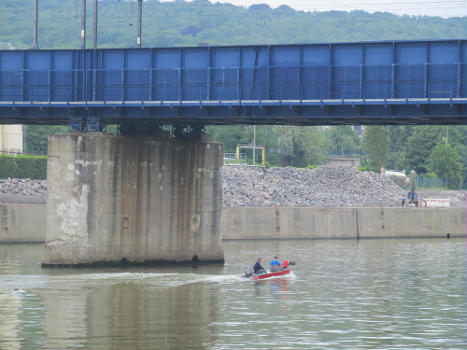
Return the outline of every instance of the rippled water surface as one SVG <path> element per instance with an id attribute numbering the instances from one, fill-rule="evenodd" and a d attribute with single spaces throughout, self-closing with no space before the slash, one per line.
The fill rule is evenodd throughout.
<path id="1" fill-rule="evenodd" d="M 466 349 L 467 327 L 466 240 L 427 240 L 307 241 L 281 241 L 225 242 L 225 266 L 154 268 L 91 270 L 40 270 L 41 245 L 0 245 L 0 349 L 312 349 Z M 239 276 L 261 255 L 267 262 L 274 253 L 297 262 L 293 276 L 258 282 L 245 281 Z"/>

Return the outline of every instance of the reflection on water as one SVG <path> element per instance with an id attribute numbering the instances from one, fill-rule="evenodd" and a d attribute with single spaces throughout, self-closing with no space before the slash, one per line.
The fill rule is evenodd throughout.
<path id="1" fill-rule="evenodd" d="M 31 281 L 27 282 L 35 293 L 17 292 L 9 293 L 1 287 L 0 298 L 0 349 L 20 348 L 26 338 L 33 348 L 58 349 L 72 348 L 103 349 L 183 349 L 188 344 L 197 349 L 206 349 L 213 343 L 213 333 L 210 324 L 218 318 L 218 293 L 215 286 L 208 282 L 223 281 L 216 276 L 206 277 L 191 273 L 137 273 L 126 272 L 78 274 L 63 275 L 61 271 L 59 275 L 40 276 L 37 289 L 31 286 Z M 15 279 L 11 275 L 6 286 L 22 285 L 21 276 Z M 34 319 L 35 327 L 25 332 L 25 328 Z M 28 315 L 23 311 L 27 303 L 31 307 Z"/>
<path id="2" fill-rule="evenodd" d="M 227 242 L 225 246 L 226 265 L 202 267 L 197 269 L 184 267 L 168 268 L 88 270 L 40 270 L 40 246 L 20 245 L 0 245 L 0 349 L 291 349 L 321 348 L 326 349 L 356 348 L 361 349 L 465 349 L 467 336 L 466 273 L 466 240 L 374 240 L 368 241 L 313 241 Z M 296 261 L 295 273 L 288 277 L 254 282 L 240 278 L 241 271 L 250 268 L 257 257 L 262 256 L 265 263 L 275 254 Z"/>
<path id="3" fill-rule="evenodd" d="M 6 345 L 11 349 L 20 349 L 21 345 L 19 335 L 17 331 L 20 322 L 19 318 L 19 314 L 21 309 L 21 298 L 15 293 L 0 293 L 0 310 L 8 310 L 8 313 L 1 313 L 0 322 L 0 339 L 8 339 L 8 342 L 4 345 Z M 3 348 L 1 340 L 0 342 L 0 349 Z"/>
<path id="4" fill-rule="evenodd" d="M 173 289 L 154 289 L 131 283 L 119 282 L 99 288 L 85 288 L 79 296 L 72 291 L 43 291 L 42 295 L 46 302 L 47 315 L 45 348 L 60 348 L 79 347 L 94 349 L 114 348 L 133 349 L 149 349 L 153 348 L 172 349 L 179 349 L 190 343 L 194 348 L 201 349 L 207 344 L 211 343 L 211 334 L 205 326 L 211 320 L 216 318 L 217 301 L 215 295 L 209 295 L 205 287 L 195 288 L 191 285 Z"/>

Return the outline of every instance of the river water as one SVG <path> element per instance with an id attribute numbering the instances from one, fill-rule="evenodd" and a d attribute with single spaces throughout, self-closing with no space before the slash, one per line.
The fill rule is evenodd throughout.
<path id="1" fill-rule="evenodd" d="M 41 245 L 0 245 L 0 349 L 253 349 L 467 349 L 466 239 L 394 240 L 352 240 L 236 241 L 225 242 L 226 265 L 222 266 L 90 270 L 40 269 Z M 297 261 L 293 276 L 260 282 L 245 281 L 240 276 L 243 270 L 249 268 L 259 255 L 267 262 L 274 254 Z"/>

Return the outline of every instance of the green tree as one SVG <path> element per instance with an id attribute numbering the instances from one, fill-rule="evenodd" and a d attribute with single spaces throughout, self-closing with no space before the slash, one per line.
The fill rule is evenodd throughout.
<path id="1" fill-rule="evenodd" d="M 407 170 L 409 167 L 407 163 L 407 157 L 406 152 L 408 139 L 412 134 L 413 126 L 396 125 L 386 127 L 389 134 L 389 144 L 388 153 L 386 157 L 386 164 L 387 168 L 397 170 Z"/>
<path id="2" fill-rule="evenodd" d="M 403 151 L 388 151 L 386 158 L 385 164 L 387 169 L 400 170 L 408 171 L 407 170 L 408 168 L 406 154 L 405 150 L 401 150 Z"/>
<path id="3" fill-rule="evenodd" d="M 328 158 L 325 151 L 326 141 L 323 133 L 318 127 L 295 127 L 292 132 L 293 148 L 293 165 L 299 167 L 304 167 L 308 165 L 326 164 Z"/>
<path id="4" fill-rule="evenodd" d="M 418 173 L 426 173 L 428 159 L 434 146 L 443 140 L 443 136 L 444 128 L 439 126 L 425 126 L 419 126 L 413 127 L 412 135 L 408 138 L 406 147 L 407 161 L 408 168 L 407 171 L 413 169 Z"/>
<path id="5" fill-rule="evenodd" d="M 460 155 L 460 158 L 462 166 L 462 180 L 463 188 L 467 189 L 467 147 L 464 145 L 457 144 L 455 147 L 456 152 Z"/>
<path id="6" fill-rule="evenodd" d="M 369 165 L 378 168 L 384 165 L 388 151 L 389 145 L 389 133 L 386 127 L 382 126 L 366 126 L 362 141 L 362 145 L 363 151 L 368 155 Z"/>
<path id="7" fill-rule="evenodd" d="M 446 186 L 451 189 L 458 189 L 462 181 L 462 164 L 460 156 L 454 148 L 449 144 L 438 143 L 433 148 L 429 157 L 427 169 L 435 173 L 438 177 L 443 178 L 446 182 Z"/>
<path id="8" fill-rule="evenodd" d="M 24 126 L 24 152 L 32 154 L 47 154 L 48 140 L 48 135 L 55 133 L 67 132 L 69 127 L 61 126 L 39 126 L 36 125 L 32 126 Z"/>
<path id="9" fill-rule="evenodd" d="M 446 130 L 446 141 L 453 146 L 457 152 L 460 156 L 461 161 L 462 165 L 462 176 L 463 178 L 462 182 L 464 188 L 467 188 L 467 128 L 464 124 L 464 126 L 445 126 Z"/>
<path id="10" fill-rule="evenodd" d="M 212 135 L 215 140 L 224 144 L 224 151 L 232 153 L 236 151 L 236 146 L 239 144 L 247 144 L 252 143 L 253 139 L 253 127 L 245 125 L 235 125 L 233 126 L 209 126 L 206 128 L 206 132 Z M 261 142 L 257 142 L 258 144 Z"/>
<path id="11" fill-rule="evenodd" d="M 360 151 L 360 141 L 357 133 L 353 130 L 351 126 L 347 125 L 341 125 L 337 126 L 333 126 L 326 131 L 327 145 L 330 154 L 351 155 L 356 153 Z"/>

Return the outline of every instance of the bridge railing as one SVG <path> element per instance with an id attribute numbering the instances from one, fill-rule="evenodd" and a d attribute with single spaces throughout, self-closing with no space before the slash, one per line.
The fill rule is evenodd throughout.
<path id="1" fill-rule="evenodd" d="M 465 63 L 445 64 L 329 66 L 264 67 L 260 68 L 156 69 L 136 69 L 40 70 L 0 70 L 0 101 L 64 101 L 68 102 L 81 101 L 207 101 L 230 100 L 269 100 L 376 99 L 407 98 L 451 98 L 466 97 L 467 71 Z"/>

